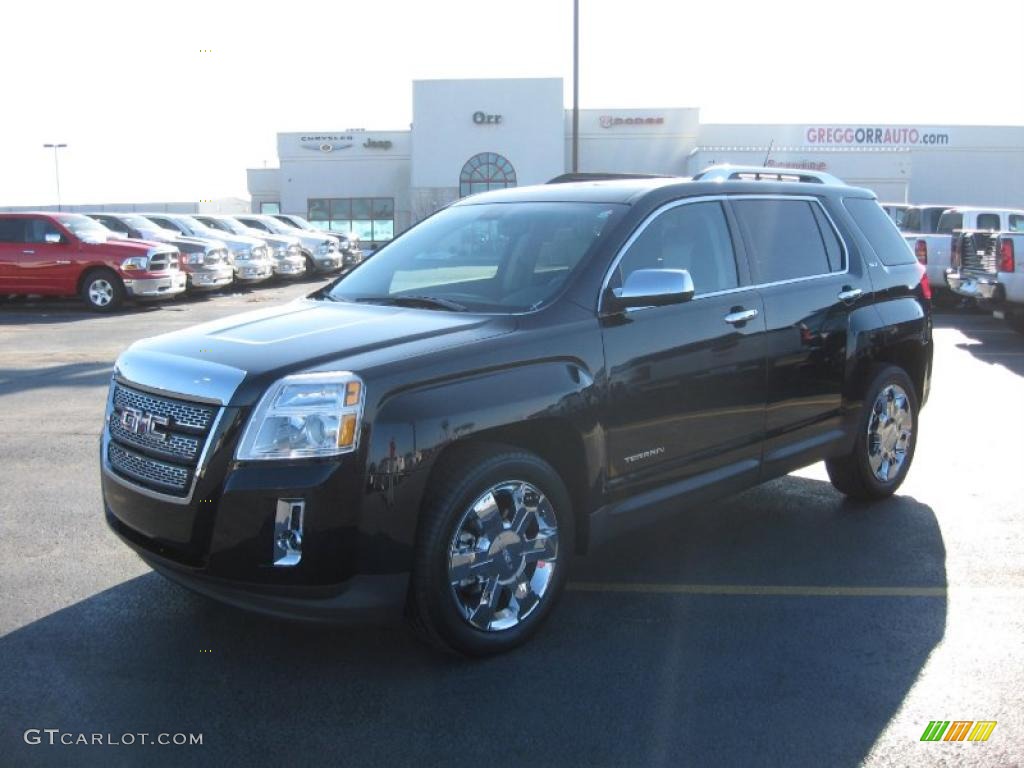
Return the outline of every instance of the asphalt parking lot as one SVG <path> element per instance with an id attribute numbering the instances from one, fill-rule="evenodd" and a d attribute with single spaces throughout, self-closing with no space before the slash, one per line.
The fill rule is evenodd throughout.
<path id="1" fill-rule="evenodd" d="M 932 398 L 923 412 L 916 464 L 898 496 L 874 507 L 850 504 L 832 489 L 820 464 L 695 513 L 625 537 L 575 562 L 570 588 L 541 635 L 517 653 L 477 663 L 436 656 L 399 627 L 320 627 L 269 620 L 226 608 L 173 586 L 151 572 L 105 528 L 97 470 L 97 439 L 112 361 L 131 340 L 300 295 L 320 283 L 309 283 L 161 305 L 98 318 L 71 302 L 0 304 L 0 585 L 0 752 L 3 765 L 242 764 L 427 765 L 965 765 L 1004 766 L 1024 763 L 1024 463 L 1024 340 L 983 314 L 938 315 Z M 76 734 L 202 733 L 202 746 L 26 745 L 24 731 L 48 728 Z M 987 743 L 920 742 L 925 726 L 933 720 L 997 720 Z"/>

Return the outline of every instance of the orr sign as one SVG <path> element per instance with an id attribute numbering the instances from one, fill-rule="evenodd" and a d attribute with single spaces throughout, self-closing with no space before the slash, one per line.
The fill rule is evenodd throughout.
<path id="1" fill-rule="evenodd" d="M 811 126 L 806 129 L 804 138 L 808 144 L 854 146 L 887 146 L 892 147 L 922 145 L 949 145 L 949 134 L 909 127 L 823 126 Z"/>

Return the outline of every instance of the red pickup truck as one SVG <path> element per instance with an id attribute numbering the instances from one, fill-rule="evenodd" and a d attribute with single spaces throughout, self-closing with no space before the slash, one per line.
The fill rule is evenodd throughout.
<path id="1" fill-rule="evenodd" d="M 165 244 L 145 241 L 119 239 L 110 231 L 89 217 L 71 213 L 0 213 L 0 295 L 33 294 L 52 296 L 80 296 L 91 309 L 102 312 L 112 311 L 120 306 L 126 298 L 138 299 L 170 297 L 182 293 L 186 286 L 186 275 L 179 268 L 179 251 Z"/>

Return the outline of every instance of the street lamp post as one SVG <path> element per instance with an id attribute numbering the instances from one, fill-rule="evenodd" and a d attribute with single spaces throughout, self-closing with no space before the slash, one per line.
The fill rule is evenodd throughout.
<path id="1" fill-rule="evenodd" d="M 59 169 L 58 150 L 67 147 L 67 144 L 63 143 L 48 143 L 43 145 L 44 148 L 52 148 L 54 156 L 56 184 L 58 207 L 58 213 L 62 210 L 61 202 L 60 185 Z"/>
<path id="2" fill-rule="evenodd" d="M 579 40 L 578 18 L 579 14 L 579 0 L 574 0 L 573 5 L 573 102 L 572 125 L 572 173 L 577 173 L 579 169 Z"/>

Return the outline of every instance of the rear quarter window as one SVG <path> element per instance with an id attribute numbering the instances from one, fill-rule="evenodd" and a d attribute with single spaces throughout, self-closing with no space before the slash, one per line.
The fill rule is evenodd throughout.
<path id="1" fill-rule="evenodd" d="M 886 266 L 892 266 L 915 263 L 916 258 L 897 228 L 875 200 L 863 198 L 845 198 L 842 203 L 867 240 L 878 259 Z"/>
<path id="2" fill-rule="evenodd" d="M 828 274 L 839 269 L 841 262 L 837 242 L 826 245 L 821 226 L 814 210 L 817 205 L 801 199 L 789 200 L 768 198 L 760 199 L 733 199 L 732 205 L 753 257 L 751 265 L 756 283 L 766 284 Z M 825 227 L 830 237 L 835 238 L 830 226 Z M 879 207 L 880 214 L 890 221 Z"/>

